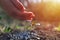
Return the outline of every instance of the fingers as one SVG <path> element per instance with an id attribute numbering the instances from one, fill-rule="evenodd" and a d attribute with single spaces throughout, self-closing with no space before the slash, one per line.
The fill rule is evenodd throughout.
<path id="1" fill-rule="evenodd" d="M 18 10 L 23 11 L 25 10 L 25 8 L 22 3 L 18 0 L 10 0 L 12 3 Z"/>
<path id="2" fill-rule="evenodd" d="M 32 13 L 34 12 L 30 12 L 24 11 L 24 14 L 26 14 L 26 17 L 34 18 L 36 16 Z"/>
<path id="3" fill-rule="evenodd" d="M 36 16 L 31 12 L 30 12 L 24 11 L 26 12 L 21 12 L 23 13 L 16 17 L 20 20 L 31 20 Z"/>

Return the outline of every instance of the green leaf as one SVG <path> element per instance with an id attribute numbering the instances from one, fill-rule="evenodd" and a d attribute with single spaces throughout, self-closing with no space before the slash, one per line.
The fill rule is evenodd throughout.
<path id="1" fill-rule="evenodd" d="M 21 28 L 21 26 L 16 26 L 17 29 Z"/>
<path id="2" fill-rule="evenodd" d="M 11 28 L 9 27 L 7 28 L 5 28 L 4 32 L 11 32 Z"/>

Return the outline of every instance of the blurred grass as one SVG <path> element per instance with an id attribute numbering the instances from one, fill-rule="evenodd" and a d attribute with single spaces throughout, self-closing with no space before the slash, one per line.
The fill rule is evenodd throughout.
<path id="1" fill-rule="evenodd" d="M 25 21 L 21 21 L 19 20 L 13 19 L 7 15 L 5 11 L 0 7 L 0 31 L 5 32 L 7 32 L 12 31 L 8 28 L 15 29 L 20 29 L 24 30 L 24 27 L 26 29 L 30 29 L 31 27 L 30 28 L 30 23 Z"/>
<path id="2" fill-rule="evenodd" d="M 0 31 L 1 31 L 5 32 L 4 31 L 6 32 L 10 31 L 10 29 L 8 30 L 7 26 L 8 27 L 15 27 L 16 25 L 16 20 L 9 17 L 4 10 L 0 7 Z"/>

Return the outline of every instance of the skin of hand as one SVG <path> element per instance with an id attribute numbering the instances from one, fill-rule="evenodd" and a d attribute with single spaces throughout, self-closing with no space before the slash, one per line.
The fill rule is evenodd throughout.
<path id="1" fill-rule="evenodd" d="M 29 12 L 25 11 L 25 8 L 22 3 L 18 0 L 0 0 L 0 5 L 7 13 L 10 17 L 21 20 L 31 20 L 36 16 L 31 12 Z"/>

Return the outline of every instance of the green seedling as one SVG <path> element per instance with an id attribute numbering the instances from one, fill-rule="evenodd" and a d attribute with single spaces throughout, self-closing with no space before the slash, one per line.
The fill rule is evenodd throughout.
<path id="1" fill-rule="evenodd" d="M 11 28 L 10 27 L 6 27 L 8 28 L 5 28 L 4 32 L 8 32 L 6 33 L 11 32 Z"/>

